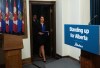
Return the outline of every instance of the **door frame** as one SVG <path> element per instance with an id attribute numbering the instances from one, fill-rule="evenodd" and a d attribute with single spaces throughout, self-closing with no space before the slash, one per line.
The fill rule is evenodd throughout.
<path id="1" fill-rule="evenodd" d="M 33 48 L 32 43 L 33 45 L 32 40 L 33 42 L 32 37 L 32 13 L 31 8 L 33 4 L 36 5 L 53 5 L 53 18 L 54 16 L 53 20 L 52 25 L 53 23 L 53 41 L 52 39 L 53 43 L 53 49 L 54 47 L 53 52 L 53 54 L 52 54 L 55 59 L 56 55 L 56 2 L 54 1 L 29 1 L 29 10 L 30 14 L 29 12 L 30 16 L 30 47 L 31 51 L 30 49 L 31 53 L 30 51 L 31 55 L 31 60 L 32 62 L 34 58 L 32 57 L 34 57 L 33 54 Z"/>

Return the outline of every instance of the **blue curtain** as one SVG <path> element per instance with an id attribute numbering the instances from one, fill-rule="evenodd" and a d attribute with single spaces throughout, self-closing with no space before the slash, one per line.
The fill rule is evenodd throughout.
<path id="1" fill-rule="evenodd" d="M 91 24 L 94 25 L 100 25 L 100 0 L 90 0 L 90 13 L 91 17 L 90 15 L 91 20 Z M 96 16 L 96 17 L 95 18 L 95 16 Z M 93 18 L 94 18 L 94 19 L 93 20 Z"/>

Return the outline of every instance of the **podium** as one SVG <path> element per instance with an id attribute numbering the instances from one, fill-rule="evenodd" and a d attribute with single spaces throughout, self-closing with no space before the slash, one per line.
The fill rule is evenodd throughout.
<path id="1" fill-rule="evenodd" d="M 81 64 L 81 68 L 100 68 L 100 55 L 93 54 L 86 51 L 81 50 L 81 59 L 80 60 Z"/>
<path id="2" fill-rule="evenodd" d="M 81 68 L 100 68 L 100 25 L 77 25 L 67 24 L 64 26 L 65 34 L 64 32 L 65 37 L 64 35 L 65 39 L 65 44 L 67 44 L 74 47 L 81 49 L 81 57 L 80 55 Z"/>
<path id="3" fill-rule="evenodd" d="M 21 50 L 23 47 L 22 36 L 13 35 L 7 34 L 1 34 L 0 37 L 0 68 L 22 68 L 22 61 L 21 56 L 22 58 L 21 54 L 22 56 L 21 51 Z"/>

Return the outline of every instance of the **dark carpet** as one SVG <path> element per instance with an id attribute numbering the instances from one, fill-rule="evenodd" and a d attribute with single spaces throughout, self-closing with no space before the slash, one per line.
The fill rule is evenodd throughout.
<path id="1" fill-rule="evenodd" d="M 61 59 L 60 59 L 51 63 L 46 64 L 46 66 L 44 67 L 49 68 L 80 68 L 80 66 L 79 62 L 69 58 L 63 58 Z"/>
<path id="2" fill-rule="evenodd" d="M 80 63 L 79 62 L 74 60 L 70 58 L 62 58 L 58 60 L 51 58 L 46 60 L 48 61 L 45 63 L 44 62 L 40 60 L 41 61 L 36 61 L 32 64 L 23 65 L 23 68 L 80 68 Z"/>

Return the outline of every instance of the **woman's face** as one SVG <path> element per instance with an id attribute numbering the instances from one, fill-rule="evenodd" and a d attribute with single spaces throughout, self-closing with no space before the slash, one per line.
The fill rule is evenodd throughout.
<path id="1" fill-rule="evenodd" d="M 44 17 L 42 15 L 40 18 L 40 22 L 43 23 L 44 23 Z"/>

